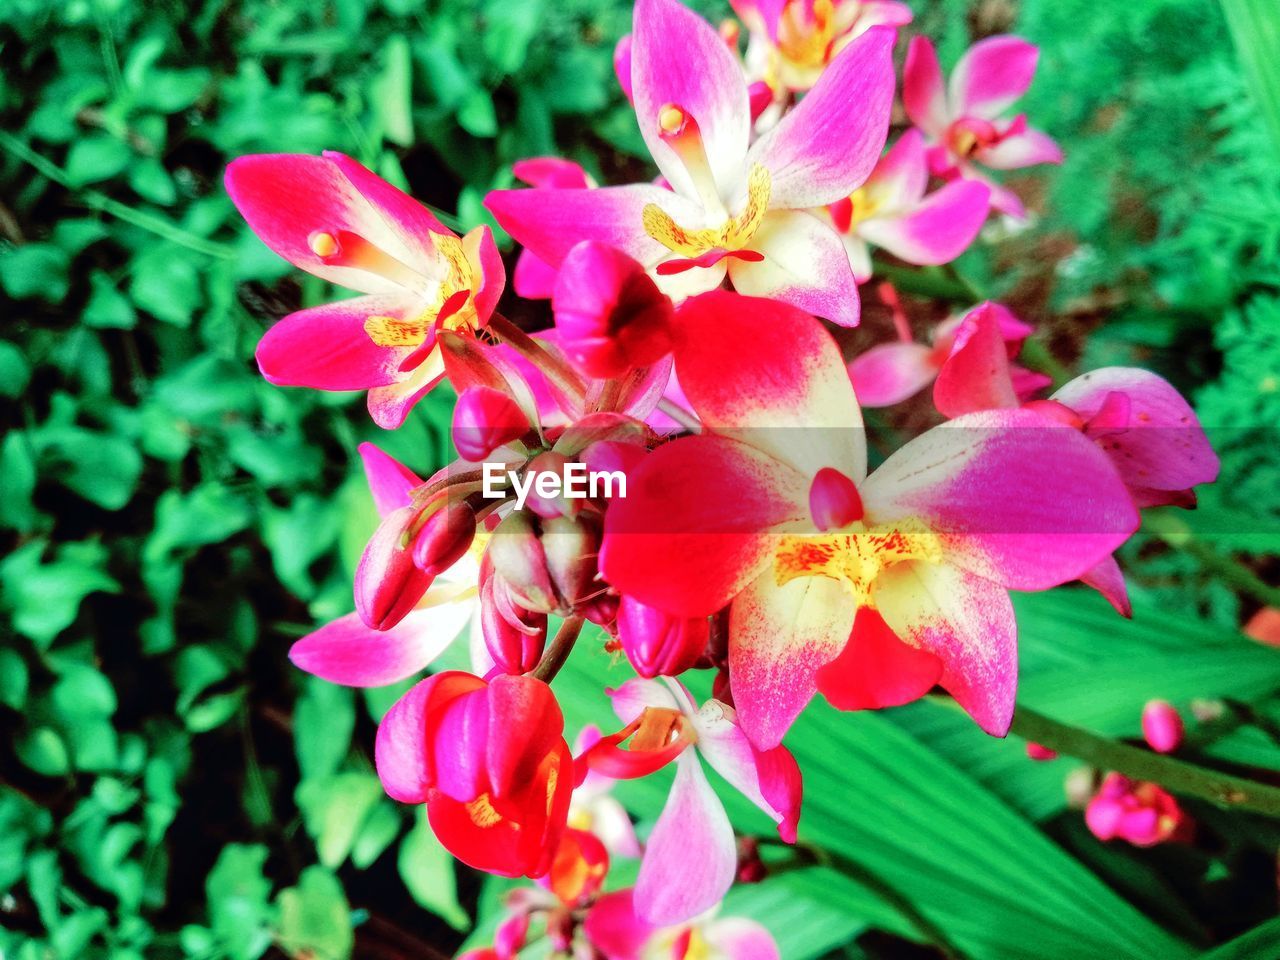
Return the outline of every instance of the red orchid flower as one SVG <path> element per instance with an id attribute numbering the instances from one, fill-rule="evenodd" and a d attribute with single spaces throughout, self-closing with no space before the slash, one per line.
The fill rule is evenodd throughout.
<path id="1" fill-rule="evenodd" d="M 377 772 L 388 795 L 404 803 L 425 804 L 432 831 L 455 857 L 478 869 L 505 876 L 541 877 L 551 871 L 567 819 L 573 782 L 572 758 L 563 736 L 563 715 L 548 685 L 532 677 L 501 675 L 489 682 L 468 673 L 447 670 L 418 683 L 393 705 L 379 725 L 375 749 Z"/>
<path id="2" fill-rule="evenodd" d="M 779 960 L 780 954 L 776 943 L 766 927 L 744 918 L 717 918 L 711 915 L 686 923 L 669 926 L 655 925 L 643 919 L 637 909 L 637 892 L 633 889 L 625 889 L 602 895 L 588 912 L 583 928 L 589 943 L 607 960 L 645 960 L 662 956 L 671 960 Z"/>
<path id="3" fill-rule="evenodd" d="M 1051 428 L 1031 411 L 1000 410 L 968 415 L 912 440 L 868 477 L 861 417 L 839 350 L 829 334 L 812 318 L 784 305 L 716 291 L 684 306 L 675 363 L 689 403 L 704 425 L 703 434 L 666 443 L 637 466 L 626 498 L 608 509 L 600 569 L 616 590 L 678 615 L 706 616 L 730 604 L 728 661 L 734 701 L 745 732 L 759 748 L 775 746 L 816 690 L 816 673 L 847 646 L 860 608 L 874 607 L 897 638 L 942 660 L 940 682 L 986 731 L 1003 736 L 1012 718 L 1017 673 L 1016 626 L 1007 590 L 1042 590 L 1078 578 L 1121 544 L 1138 526 L 1137 512 L 1110 460 L 1078 431 Z"/>
<path id="4" fill-rule="evenodd" d="M 778 823 L 779 835 L 789 843 L 795 840 L 801 800 L 800 772 L 792 756 L 783 746 L 764 751 L 754 748 L 740 729 L 734 708 L 712 699 L 699 707 L 679 681 L 633 679 L 610 693 L 616 713 L 625 725 L 619 732 L 599 740 L 578 758 L 579 771 L 596 771 L 619 780 L 644 776 L 675 760 L 677 774 L 664 809 L 647 842 L 636 888 L 636 905 L 641 917 L 660 926 L 689 920 L 719 902 L 735 880 L 738 853 L 732 828 L 719 800 L 703 772 L 699 757 L 711 765 L 719 774 Z"/>
<path id="5" fill-rule="evenodd" d="M 749 146 L 751 121 L 748 88 L 737 60 L 713 26 L 674 0 L 638 0 L 630 56 L 635 110 L 641 133 L 669 187 L 646 184 L 602 188 L 494 191 L 485 203 L 505 229 L 541 259 L 558 267 L 573 246 L 586 239 L 610 245 L 645 265 L 664 292 L 677 299 L 718 287 L 727 275 L 739 291 L 789 302 L 847 326 L 858 323 L 857 289 L 842 244 L 828 225 L 808 211 L 848 196 L 871 173 L 885 141 L 894 86 L 890 55 L 896 32 L 883 26 L 870 30 L 841 51 L 803 101 L 772 129 Z"/>
<path id="6" fill-rule="evenodd" d="M 1035 74 L 1040 49 L 1019 37 L 1003 35 L 987 38 L 970 47 L 957 64 L 946 87 L 933 43 L 924 36 L 912 37 L 904 69 L 903 100 L 909 119 L 929 138 L 932 172 L 947 179 L 981 180 L 991 187 L 993 208 L 1019 218 L 1026 214 L 1021 202 L 1014 192 L 991 181 L 978 166 L 1005 171 L 1045 163 L 1060 164 L 1063 156 L 1057 144 L 1045 134 L 1028 126 L 1025 115 L 1007 119 L 1003 116 L 1008 107 L 1026 92 Z"/>
<path id="7" fill-rule="evenodd" d="M 439 329 L 473 329 L 485 325 L 502 291 L 506 275 L 488 227 L 479 227 L 460 239 L 416 201 L 348 157 L 334 151 L 321 155 L 273 154 L 239 157 L 229 165 L 224 178 L 229 195 L 252 229 L 267 246 L 294 265 L 332 283 L 361 292 L 365 296 L 291 313 L 268 331 L 258 346 L 257 359 L 264 376 L 274 384 L 330 390 L 368 390 L 368 406 L 373 419 L 388 430 L 401 425 L 413 405 L 443 377 L 443 366 L 435 343 Z"/>

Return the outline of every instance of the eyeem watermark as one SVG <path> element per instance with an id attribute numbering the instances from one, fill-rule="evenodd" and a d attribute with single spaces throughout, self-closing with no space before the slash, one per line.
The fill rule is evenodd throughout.
<path id="1" fill-rule="evenodd" d="M 571 499 L 626 498 L 626 475 L 621 471 L 590 471 L 584 463 L 572 461 L 564 465 L 563 474 L 545 470 L 525 473 L 523 478 L 518 471 L 506 469 L 506 465 L 487 462 L 483 464 L 483 496 L 488 499 L 505 499 L 514 489 L 516 509 L 522 509 L 530 492 L 534 492 L 539 498 L 550 500 L 561 498 Z"/>

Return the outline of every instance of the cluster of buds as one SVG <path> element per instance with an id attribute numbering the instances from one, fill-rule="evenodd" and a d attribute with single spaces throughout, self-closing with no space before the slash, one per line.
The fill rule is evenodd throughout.
<path id="1" fill-rule="evenodd" d="M 432 830 L 461 861 L 497 875 L 530 878 L 483 957 L 513 958 L 539 929 L 556 955 L 621 960 L 660 955 L 773 960 L 778 948 L 761 927 L 711 915 L 736 879 L 758 880 L 765 868 L 752 837 L 738 841 L 705 767 L 766 814 L 786 844 L 797 840 L 802 774 L 783 738 L 818 693 L 842 711 L 906 704 L 941 686 L 990 735 L 1009 731 L 1017 688 L 1017 626 L 1009 591 L 1045 590 L 1080 579 L 1131 613 L 1116 553 L 1149 506 L 1193 504 L 1195 486 L 1215 479 L 1218 463 L 1189 406 L 1167 382 L 1140 369 L 1094 370 L 1042 397 L 1050 381 L 1016 363 L 1032 328 L 999 304 L 981 304 L 945 322 L 922 344 L 890 287 L 897 337 L 848 363 L 826 325 L 858 325 L 860 290 L 888 255 L 917 266 L 948 263 L 976 241 L 992 209 L 1018 215 L 1019 199 L 988 172 L 1061 160 L 1054 142 L 1008 111 L 1034 77 L 1037 49 L 1016 37 L 987 38 L 965 53 L 946 84 L 932 46 L 919 36 L 910 44 L 901 99 L 912 125 L 888 145 L 897 79 L 891 53 L 910 9 L 890 0 L 738 0 L 741 25 L 718 30 L 676 0 L 636 0 L 634 32 L 618 46 L 617 69 L 660 179 L 602 188 L 578 165 L 555 157 L 522 161 L 513 171 L 529 188 L 491 192 L 485 206 L 523 248 L 512 281 L 520 296 L 550 299 L 554 326 L 530 334 L 495 312 L 506 271 L 486 227 L 456 237 L 420 204 L 347 157 L 254 156 L 232 163 L 228 191 L 257 234 L 292 264 L 363 295 L 290 314 L 263 337 L 258 364 L 273 383 L 367 392 L 372 418 L 393 429 L 444 379 L 458 394 L 450 431 L 459 459 L 425 480 L 370 444 L 360 450 L 380 520 L 355 572 L 354 611 L 304 637 L 290 652 L 299 667 L 338 684 L 378 687 L 419 677 L 461 633 L 469 634 L 470 667 L 420 678 L 381 721 L 376 770 L 392 798 L 425 806 Z M 612 653 L 613 732 L 591 732 L 571 751 L 552 683 L 581 634 Z M 1090 810 L 1097 832 L 1150 843 L 1177 833 L 1177 805 L 1157 787 L 1109 777 Z M 921 433 L 871 471 L 861 407 L 894 404 L 929 386 L 945 425 Z M 675 768 L 668 799 L 642 845 L 607 784 Z M 1156 706 L 1143 723 L 1154 750 L 1176 750 L 1181 728 Z M 633 889 L 602 893 L 612 860 L 642 857 Z M 699 703 L 679 677 L 712 670 L 711 698 Z"/>

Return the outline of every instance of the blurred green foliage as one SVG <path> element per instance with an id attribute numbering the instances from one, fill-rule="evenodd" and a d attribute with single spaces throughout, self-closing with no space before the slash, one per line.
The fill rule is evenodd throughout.
<path id="1" fill-rule="evenodd" d="M 374 724 L 398 691 L 351 692 L 300 675 L 285 659 L 290 640 L 350 608 L 350 573 L 375 516 L 352 457 L 359 440 L 373 439 L 422 472 L 447 460 L 448 395 L 433 394 L 393 436 L 371 426 L 359 397 L 277 389 L 259 379 L 250 357 L 263 328 L 288 311 L 334 295 L 278 260 L 244 229 L 220 186 L 225 163 L 246 152 L 344 150 L 468 227 L 486 218 L 479 202 L 521 156 L 568 153 L 606 181 L 649 176 L 632 116 L 612 79 L 611 48 L 630 20 L 628 3 L 591 0 L 4 0 L 0 5 L 0 290 L 4 322 L 0 350 L 0 630 L 0 954 L 21 959 L 318 957 L 377 956 L 436 955 L 456 946 L 478 910 L 485 931 L 501 885 L 456 869 L 418 815 L 384 798 L 368 756 Z M 1042 74 L 1025 106 L 1068 150 L 1063 170 L 1018 181 L 1031 195 L 1050 184 L 1033 227 L 966 256 L 960 272 L 1041 322 L 1062 360 L 1151 365 L 1194 394 L 1224 453 L 1224 479 L 1183 522 L 1220 532 L 1219 558 L 1272 578 L 1277 544 L 1240 517 L 1280 519 L 1275 425 L 1280 419 L 1280 169 L 1220 12 L 1210 0 L 1026 0 L 1016 21 L 1010 4 L 919 1 L 919 22 L 952 61 L 975 35 L 1016 27 L 1044 47 Z M 972 957 L 1072 956 L 1082 941 L 1113 956 L 1184 955 L 1242 932 L 1266 916 L 1275 828 L 1201 808 L 1217 852 L 1161 850 L 1132 856 L 1092 843 L 1063 803 L 1064 764 L 1027 764 L 1018 743 L 994 743 L 932 703 L 876 718 L 816 712 L 797 735 L 809 780 L 808 838 L 861 861 L 875 879 L 862 884 L 807 870 L 736 891 L 729 907 L 769 923 L 788 957 L 897 955 L 887 936 L 922 939 L 880 887 L 913 901 Z M 1023 607 L 1028 703 L 1111 736 L 1132 736 L 1145 698 L 1229 697 L 1258 722 L 1207 728 L 1202 760 L 1277 768 L 1275 658 L 1235 635 L 1258 602 L 1196 556 L 1147 540 L 1126 551 L 1141 612 L 1131 627 L 1070 594 Z M 571 672 L 564 681 L 573 724 L 604 717 L 596 685 Z M 661 782 L 623 791 L 640 815 L 655 815 Z M 1255 933 L 1236 956 L 1274 956 L 1275 927 Z M 1163 629 L 1160 609 L 1184 612 L 1185 634 Z"/>

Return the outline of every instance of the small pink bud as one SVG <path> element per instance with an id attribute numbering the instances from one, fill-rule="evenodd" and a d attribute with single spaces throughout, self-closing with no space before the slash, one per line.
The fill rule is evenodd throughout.
<path id="1" fill-rule="evenodd" d="M 494 937 L 494 949 L 498 956 L 505 958 L 514 958 L 525 945 L 529 931 L 531 915 L 528 911 L 522 911 L 508 917 L 498 925 Z"/>
<path id="2" fill-rule="evenodd" d="M 557 594 L 563 606 L 572 607 L 603 588 L 596 580 L 598 572 L 597 560 L 600 541 L 599 522 L 585 517 L 553 517 L 542 521 L 541 541 L 547 567 Z"/>
<path id="3" fill-rule="evenodd" d="M 480 624 L 482 637 L 487 651 L 497 667 L 503 672 L 515 675 L 527 673 L 536 668 L 544 651 L 548 627 L 548 615 L 524 609 L 511 597 L 508 586 L 501 576 L 495 574 L 486 578 L 480 587 Z"/>
<path id="4" fill-rule="evenodd" d="M 811 516 L 819 531 L 825 531 L 842 528 L 862 518 L 864 514 L 863 504 L 854 481 L 833 468 L 824 467 L 814 476 L 809 493 L 809 501 Z"/>
<path id="5" fill-rule="evenodd" d="M 423 572 L 435 577 L 452 567 L 469 549 L 476 531 L 476 518 L 473 509 L 464 501 L 458 501 L 441 507 L 429 516 L 418 531 L 413 543 L 413 562 Z"/>
<path id="6" fill-rule="evenodd" d="M 582 508 L 583 500 L 566 495 L 566 465 L 570 462 L 568 457 L 554 450 L 539 454 L 530 461 L 525 470 L 525 478 L 533 478 L 525 502 L 526 507 L 536 515 L 545 519 L 576 514 Z"/>
<path id="7" fill-rule="evenodd" d="M 462 457 L 472 462 L 483 462 L 495 449 L 520 438 L 531 428 L 528 417 L 515 401 L 507 394 L 492 387 L 476 385 L 465 389 L 459 397 L 454 412 L 452 427 L 452 435 L 455 446 Z"/>
<path id="8" fill-rule="evenodd" d="M 545 613 L 557 609 L 559 604 L 547 565 L 547 559 L 539 536 L 535 518 L 525 511 L 516 511 L 504 518 L 494 531 L 486 549 L 486 555 L 495 570 L 506 582 L 512 595 L 524 607 Z"/>
<path id="9" fill-rule="evenodd" d="M 641 264 L 610 246 L 587 240 L 572 248 L 561 264 L 552 303 L 559 345 L 572 362 L 591 378 L 616 379 L 632 370 L 649 366 L 671 351 L 671 322 L 674 312 L 670 299 L 658 289 Z"/>
<path id="10" fill-rule="evenodd" d="M 695 665 L 706 649 L 709 637 L 709 621 L 705 618 L 685 618 L 673 616 L 624 595 L 619 606 L 617 626 L 619 640 L 628 659 L 639 675 L 646 678 L 661 676 L 677 676 Z"/>
<path id="11" fill-rule="evenodd" d="M 1181 716 L 1173 705 L 1163 700 L 1151 700 L 1144 706 L 1141 720 L 1144 737 L 1151 748 L 1158 753 L 1173 753 L 1182 744 L 1184 737 L 1184 725 Z"/>
<path id="12" fill-rule="evenodd" d="M 357 610 L 365 625 L 378 630 L 387 630 L 395 626 L 420 600 L 432 583 L 434 575 L 421 570 L 415 565 L 408 541 L 410 528 L 420 514 L 417 508 L 406 505 L 387 514 L 366 547 L 357 568 L 354 580 L 354 597 Z"/>
<path id="13" fill-rule="evenodd" d="M 631 70 L 631 55 L 633 38 L 631 34 L 626 34 L 620 38 L 615 48 L 613 56 L 613 63 L 616 76 L 622 90 L 629 102 L 633 100 Z"/>
<path id="14" fill-rule="evenodd" d="M 1059 755 L 1056 751 L 1034 742 L 1027 742 L 1025 746 L 1026 755 L 1032 760 L 1037 761 L 1047 761 L 1056 759 Z"/>
<path id="15" fill-rule="evenodd" d="M 774 92 L 767 82 L 760 81 L 751 84 L 748 89 L 750 116 L 753 122 L 774 102 Z"/>

